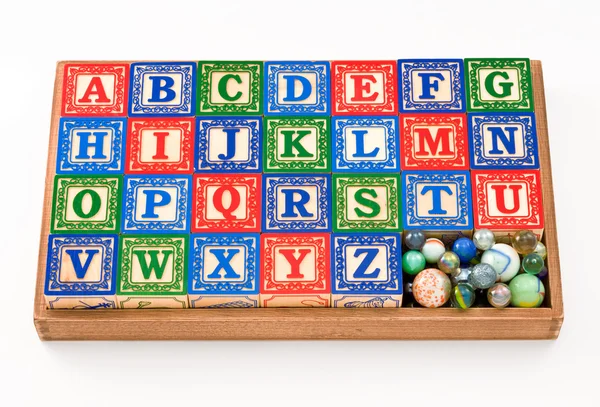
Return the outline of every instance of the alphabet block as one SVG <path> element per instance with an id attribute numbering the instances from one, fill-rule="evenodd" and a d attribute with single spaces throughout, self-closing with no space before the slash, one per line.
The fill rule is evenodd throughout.
<path id="1" fill-rule="evenodd" d="M 264 198 L 263 215 L 263 232 L 294 232 L 331 231 L 331 176 L 327 174 L 315 174 L 313 175 L 274 175 L 264 176 L 263 193 Z"/>
<path id="2" fill-rule="evenodd" d="M 398 113 L 397 90 L 397 61 L 335 61 L 331 63 L 332 77 L 332 111 L 334 115 L 394 115 Z"/>
<path id="3" fill-rule="evenodd" d="M 264 63 L 265 73 L 265 115 L 329 115 L 329 90 L 330 74 L 328 61 L 270 61 Z"/>
<path id="4" fill-rule="evenodd" d="M 459 59 L 415 59 L 411 60 L 398 60 L 399 80 L 399 86 L 401 99 L 399 102 L 400 112 L 464 112 L 466 107 L 463 73 L 463 61 Z"/>
<path id="5" fill-rule="evenodd" d="M 544 226 L 540 172 L 536 170 L 523 171 L 507 170 L 501 171 L 472 171 L 475 229 L 485 228 L 493 230 L 497 237 L 507 236 L 518 230 L 525 229 L 530 229 L 541 238 Z"/>
<path id="6" fill-rule="evenodd" d="M 126 173 L 132 174 L 191 173 L 193 169 L 193 157 L 194 151 L 193 144 L 195 123 L 193 119 L 177 119 L 169 118 L 151 119 L 130 119 L 127 138 L 127 162 Z"/>
<path id="7" fill-rule="evenodd" d="M 196 67 L 196 62 L 142 62 L 131 64 L 131 75 L 129 111 L 129 116 L 191 116 L 195 113 Z"/>
<path id="8" fill-rule="evenodd" d="M 401 239 L 400 234 L 394 233 L 389 234 L 380 233 L 376 234 L 332 234 L 332 306 L 337 307 L 355 308 L 372 307 L 401 307 L 403 289 L 402 280 L 401 257 Z"/>
<path id="9" fill-rule="evenodd" d="M 458 114 L 400 114 L 402 161 L 402 170 L 469 170 L 469 155 L 466 118 L 466 114 Z"/>
<path id="10" fill-rule="evenodd" d="M 467 111 L 532 111 L 534 107 L 530 66 L 530 60 L 525 58 L 496 58 L 492 59 L 481 58 L 465 59 L 465 67 L 467 98 Z"/>
<path id="11" fill-rule="evenodd" d="M 329 263 L 330 259 L 329 243 L 330 234 L 273 234 L 265 233 L 261 235 L 262 261 L 260 281 L 260 290 L 261 306 L 266 307 L 286 306 L 291 307 L 329 307 L 331 296 Z"/>
<path id="12" fill-rule="evenodd" d="M 65 64 L 64 69 L 64 74 L 61 116 L 124 116 L 126 112 L 126 104 L 128 95 L 129 69 L 129 64 Z"/>
<path id="13" fill-rule="evenodd" d="M 122 177 L 118 176 L 100 176 L 88 175 L 86 176 L 56 176 L 54 184 L 53 206 L 51 226 L 51 233 L 103 233 L 118 232 L 119 225 L 121 201 Z"/>
<path id="14" fill-rule="evenodd" d="M 333 143 L 333 165 L 334 171 L 347 172 L 399 172 L 399 168 L 398 117 L 384 117 L 334 117 L 332 121 Z"/>
<path id="15" fill-rule="evenodd" d="M 117 292 L 118 308 L 188 308 L 187 286 L 186 288 L 187 276 L 188 235 L 146 235 L 140 236 L 122 237 L 119 256 L 120 272 Z"/>
<path id="16" fill-rule="evenodd" d="M 124 196 L 122 226 L 122 233 L 161 233 L 188 232 L 190 227 L 189 222 L 189 208 L 191 176 L 174 176 L 164 175 L 162 176 L 146 176 L 142 177 L 126 176 L 124 182 Z"/>
<path id="17" fill-rule="evenodd" d="M 258 115 L 262 114 L 262 75 L 263 63 L 256 61 L 247 62 L 237 61 L 200 61 L 198 65 L 199 73 L 197 115 L 204 115 Z"/>
<path id="18" fill-rule="evenodd" d="M 198 117 L 197 122 L 197 133 L 196 144 L 197 148 L 196 165 L 196 170 L 200 172 L 222 173 L 232 173 L 261 172 L 262 128 L 262 117 Z"/>
<path id="19" fill-rule="evenodd" d="M 330 151 L 330 123 L 329 118 L 309 117 L 283 117 L 279 118 L 265 118 L 264 167 L 264 172 L 329 172 L 331 167 Z"/>
<path id="20" fill-rule="evenodd" d="M 51 309 L 95 309 L 116 308 L 116 284 L 118 236 L 114 235 L 50 235 L 48 242 L 48 251 L 44 293 L 47 307 Z"/>
<path id="21" fill-rule="evenodd" d="M 477 114 L 469 115 L 469 139 L 471 154 L 471 169 L 539 169 L 538 145 L 535 118 L 534 113 L 489 113 L 487 114 Z"/>
<path id="22" fill-rule="evenodd" d="M 191 242 L 191 251 L 188 293 L 191 307 L 198 308 L 238 308 L 257 307 L 259 298 L 259 274 L 258 267 L 260 263 L 259 234 L 249 234 L 243 234 L 193 235 Z M 212 298 L 215 294 L 219 298 Z"/>
<path id="23" fill-rule="evenodd" d="M 235 174 L 217 174 L 215 175 L 195 175 L 192 205 L 192 232 L 199 232 L 260 232 L 261 192 L 261 176 L 250 174 L 245 175 Z"/>
<path id="24" fill-rule="evenodd" d="M 123 118 L 61 118 L 59 124 L 56 173 L 61 174 L 86 174 L 93 173 L 98 174 L 123 173 L 124 161 L 123 153 L 127 119 Z"/>
<path id="25" fill-rule="evenodd" d="M 354 232 L 401 231 L 402 226 L 401 222 L 399 201 L 400 189 L 400 176 L 395 174 L 384 175 L 372 174 L 333 174 L 333 181 L 334 188 L 333 195 L 334 202 L 333 209 L 333 231 L 338 232 Z"/>

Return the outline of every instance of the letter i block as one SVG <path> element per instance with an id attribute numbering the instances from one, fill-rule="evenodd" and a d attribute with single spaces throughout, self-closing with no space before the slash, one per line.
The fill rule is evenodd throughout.
<path id="1" fill-rule="evenodd" d="M 116 288 L 117 282 L 116 273 L 117 267 L 118 237 L 114 235 L 49 235 L 47 264 L 45 280 L 45 297 L 47 307 L 51 309 L 93 309 L 116 308 Z"/>
<path id="2" fill-rule="evenodd" d="M 401 307 L 403 289 L 402 282 L 401 255 L 401 239 L 400 234 L 393 233 L 389 234 L 383 233 L 379 234 L 333 234 L 332 239 L 332 307 L 361 308 L 390 307 Z"/>
<path id="3" fill-rule="evenodd" d="M 260 281 L 260 299 L 262 307 L 330 307 L 331 299 L 330 276 L 330 264 L 330 234 L 275 234 L 263 233 L 261 237 L 262 263 Z"/>
<path id="4" fill-rule="evenodd" d="M 139 236 L 122 237 L 119 257 L 120 271 L 117 292 L 118 308 L 188 308 L 187 285 L 188 235 L 145 235 Z"/>
<path id="5" fill-rule="evenodd" d="M 334 115 L 394 115 L 398 113 L 397 92 L 397 61 L 335 61 L 331 63 L 332 89 L 332 111 Z"/>
<path id="6" fill-rule="evenodd" d="M 193 173 L 193 157 L 194 119 L 170 119 L 130 119 L 127 138 L 127 144 L 126 173 L 132 174 Z"/>
<path id="7" fill-rule="evenodd" d="M 541 238 L 544 227 L 544 218 L 543 211 L 540 173 L 536 170 L 529 171 L 472 171 L 473 195 L 475 212 L 474 217 L 475 229 L 487 228 L 493 231 L 497 237 L 509 236 L 518 230 L 527 229 L 531 230 Z"/>
<path id="8" fill-rule="evenodd" d="M 399 203 L 400 187 L 400 176 L 392 174 L 387 175 L 371 174 L 359 174 L 337 175 L 333 174 L 333 181 L 334 190 L 333 195 L 334 203 L 333 208 L 333 231 L 338 232 L 389 232 L 394 231 L 399 232 L 402 228 Z"/>
<path id="9" fill-rule="evenodd" d="M 287 61 L 279 62 L 265 62 L 265 115 L 329 115 L 329 94 L 330 70 L 328 61 L 313 62 L 307 61 L 291 62 Z"/>
<path id="10" fill-rule="evenodd" d="M 265 118 L 264 125 L 265 129 L 264 158 L 264 172 L 329 172 L 331 168 L 331 163 L 329 155 L 330 133 L 330 123 L 328 118 L 310 117 L 282 117 L 278 118 Z"/>
<path id="11" fill-rule="evenodd" d="M 188 294 L 191 308 L 246 308 L 259 306 L 259 274 L 258 267 L 260 263 L 259 234 L 246 233 L 248 234 L 208 234 L 192 236 L 190 266 L 188 286 Z"/>
<path id="12" fill-rule="evenodd" d="M 196 69 L 196 62 L 142 62 L 131 64 L 131 78 L 129 112 L 129 116 L 193 116 L 195 111 Z"/>
<path id="13" fill-rule="evenodd" d="M 262 111 L 262 75 L 263 63 L 258 61 L 245 62 L 237 61 L 200 61 L 198 65 L 199 72 L 198 91 L 198 102 L 197 115 L 204 115 L 260 115 Z"/>
<path id="14" fill-rule="evenodd" d="M 235 174 L 228 175 L 220 174 L 218 175 L 195 175 L 193 180 L 194 186 L 192 204 L 192 232 L 260 232 L 261 184 L 261 175 L 249 174 L 245 175 Z"/>
<path id="15" fill-rule="evenodd" d="M 447 234 L 453 236 L 462 234 L 468 236 L 472 233 L 473 223 L 470 180 L 468 171 L 421 171 L 417 172 L 403 172 L 403 202 L 404 226 L 405 230 L 416 229 L 421 229 L 433 236 L 439 236 L 443 237 Z"/>
<path id="16" fill-rule="evenodd" d="M 65 64 L 64 69 L 64 74 L 61 116 L 125 116 L 127 111 L 126 106 L 128 94 L 129 64 Z"/>
<path id="17" fill-rule="evenodd" d="M 467 111 L 532 111 L 534 106 L 530 66 L 530 59 L 502 58 L 484 59 L 465 59 L 465 67 L 467 98 Z"/>
<path id="18" fill-rule="evenodd" d="M 122 180 L 122 176 L 99 176 L 90 175 L 86 176 L 55 176 L 51 233 L 110 233 L 118 232 L 120 215 Z"/>
<path id="19" fill-rule="evenodd" d="M 466 114 L 400 114 L 402 161 L 402 170 L 469 170 L 469 153 L 467 138 Z"/>

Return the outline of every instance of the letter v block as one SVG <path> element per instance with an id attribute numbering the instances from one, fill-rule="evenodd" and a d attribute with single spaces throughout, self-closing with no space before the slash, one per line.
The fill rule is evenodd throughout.
<path id="1" fill-rule="evenodd" d="M 116 308 L 117 263 L 118 239 L 117 235 L 49 235 L 47 264 L 44 289 L 46 304 L 49 309 L 95 309 Z"/>
<path id="2" fill-rule="evenodd" d="M 132 237 L 122 237 L 121 241 L 119 261 L 120 267 L 119 283 L 117 289 L 118 308 L 132 308 L 136 309 L 151 308 L 188 308 L 187 285 L 188 235 L 145 235 Z"/>
<path id="3" fill-rule="evenodd" d="M 401 234 L 394 233 L 382 234 L 332 234 L 332 306 L 350 308 L 401 307 L 403 294 L 401 262 Z"/>
<path id="4" fill-rule="evenodd" d="M 191 242 L 191 251 L 188 293 L 191 308 L 240 308 L 257 307 L 259 299 L 259 276 L 258 267 L 260 263 L 259 234 L 247 233 L 249 234 L 213 234 L 193 235 Z"/>
<path id="5" fill-rule="evenodd" d="M 330 277 L 330 253 L 329 249 L 330 239 L 330 234 L 275 234 L 263 233 L 261 237 L 262 263 L 260 281 L 260 299 L 262 307 L 330 307 L 331 298 Z"/>

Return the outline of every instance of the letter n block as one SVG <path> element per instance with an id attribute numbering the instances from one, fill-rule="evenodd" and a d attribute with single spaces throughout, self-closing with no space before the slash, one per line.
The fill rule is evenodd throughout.
<path id="1" fill-rule="evenodd" d="M 401 260 L 401 239 L 400 234 L 394 233 L 386 234 L 332 234 L 332 306 L 350 308 L 401 307 L 403 294 Z"/>
<path id="2" fill-rule="evenodd" d="M 260 281 L 260 299 L 262 307 L 330 307 L 331 298 L 330 277 L 330 252 L 329 248 L 330 240 L 330 234 L 275 234 L 263 233 L 261 237 L 262 263 Z"/>
<path id="3" fill-rule="evenodd" d="M 332 111 L 334 115 L 394 115 L 398 113 L 397 94 L 397 61 L 335 61 L 331 63 L 332 89 Z"/>
<path id="4" fill-rule="evenodd" d="M 122 237 L 119 256 L 120 272 L 117 292 L 118 308 L 132 308 L 136 309 L 151 308 L 188 308 L 187 285 L 188 235 L 145 235 L 143 236 L 134 236 Z"/>
<path id="5" fill-rule="evenodd" d="M 260 235 L 251 233 L 245 234 L 205 234 L 192 236 L 188 294 L 191 308 L 238 308 L 259 307 L 259 274 L 260 254 L 259 245 Z"/>
<path id="6" fill-rule="evenodd" d="M 117 280 L 116 273 L 117 267 L 118 237 L 114 235 L 49 235 L 47 262 L 45 282 L 45 297 L 47 307 L 51 309 L 93 309 L 116 308 L 116 290 Z"/>
<path id="7" fill-rule="evenodd" d="M 475 229 L 487 228 L 493 231 L 498 237 L 509 236 L 518 230 L 527 229 L 531 230 L 541 238 L 544 226 L 544 220 L 542 200 L 542 189 L 540 174 L 538 170 L 524 171 L 472 171 L 473 195 L 475 212 L 474 217 Z"/>

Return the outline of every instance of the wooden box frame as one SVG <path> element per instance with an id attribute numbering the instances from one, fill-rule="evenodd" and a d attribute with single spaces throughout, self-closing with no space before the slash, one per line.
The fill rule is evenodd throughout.
<path id="1" fill-rule="evenodd" d="M 44 278 L 52 203 L 52 189 L 57 150 L 58 128 L 63 80 L 63 67 L 67 62 L 58 62 L 54 93 L 43 213 L 34 308 L 34 323 L 40 338 L 44 340 L 138 340 L 249 339 L 556 339 L 563 321 L 563 307 L 559 258 L 543 79 L 541 61 L 531 61 L 531 67 L 541 170 L 545 224 L 544 240 L 548 251 L 547 265 L 550 273 L 545 281 L 546 299 L 542 308 L 531 309 L 509 308 L 501 310 L 490 308 L 476 308 L 464 311 L 450 308 L 433 309 L 417 308 L 340 309 L 334 308 L 295 309 L 291 308 L 151 310 L 46 310 L 44 298 Z"/>

